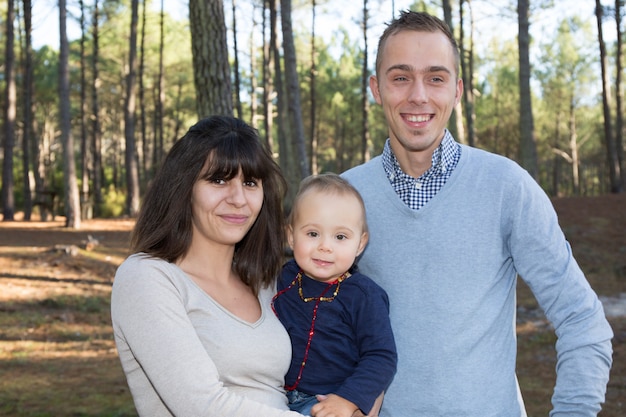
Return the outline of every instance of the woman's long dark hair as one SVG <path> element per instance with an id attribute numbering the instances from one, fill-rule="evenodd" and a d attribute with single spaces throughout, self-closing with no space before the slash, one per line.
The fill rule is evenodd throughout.
<path id="1" fill-rule="evenodd" d="M 254 225 L 235 249 L 234 269 L 242 280 L 257 293 L 260 288 L 273 283 L 278 274 L 283 260 L 284 242 L 284 220 L 282 202 L 287 185 L 278 166 L 260 140 L 257 131 L 239 119 L 228 116 L 212 116 L 199 121 L 187 133 L 173 145 L 145 195 L 131 238 L 131 251 L 142 252 L 174 263 L 186 254 L 191 243 L 192 233 L 192 213 L 191 202 L 193 186 L 199 179 L 212 178 L 232 179 L 241 171 L 245 179 L 261 179 L 264 196 L 263 205 Z"/>

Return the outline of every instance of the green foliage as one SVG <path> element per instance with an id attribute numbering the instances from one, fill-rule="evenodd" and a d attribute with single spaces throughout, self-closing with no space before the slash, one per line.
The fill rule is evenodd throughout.
<path id="1" fill-rule="evenodd" d="M 104 199 L 101 209 L 102 216 L 105 218 L 113 218 L 121 216 L 124 213 L 126 197 L 125 193 L 115 189 L 113 185 L 110 185 L 107 192 L 103 195 Z"/>
<path id="2" fill-rule="evenodd" d="M 593 19 L 568 18 L 560 21 L 556 32 L 532 40 L 538 45 L 531 51 L 533 102 L 536 140 L 544 187 L 549 188 L 549 175 L 560 168 L 569 177 L 567 160 L 555 161 L 555 150 L 568 152 L 570 103 L 573 108 L 580 149 L 581 169 L 585 170 L 590 185 L 603 175 L 604 154 L 599 95 L 599 72 Z M 160 54 L 160 4 L 148 1 L 143 53 L 143 96 L 137 96 L 135 130 L 141 178 L 148 179 L 162 156 L 154 150 L 160 147 L 159 127 L 162 121 L 163 153 L 197 120 L 190 34 L 188 19 L 177 20 L 168 14 L 164 14 L 163 85 L 163 114 L 157 113 Z M 316 154 L 319 170 L 340 172 L 362 161 L 362 87 L 363 39 L 354 22 L 345 22 L 348 29 L 341 23 L 331 34 L 316 32 L 315 132 L 317 143 Z M 100 3 L 97 99 L 104 176 L 102 190 L 106 195 L 106 216 L 117 216 L 124 205 L 125 178 L 123 165 L 124 139 L 124 106 L 130 30 L 130 0 L 108 0 Z M 499 33 L 487 44 L 478 39 L 475 60 L 475 122 L 477 146 L 517 160 L 519 151 L 518 54 L 516 40 L 503 40 Z M 38 142 L 42 162 L 40 166 L 46 189 L 54 189 L 63 203 L 62 148 L 59 141 L 58 52 L 52 47 L 44 46 L 34 51 L 34 86 L 35 138 Z M 261 15 L 257 7 L 252 14 L 238 13 L 240 77 L 245 120 L 252 121 L 250 100 L 253 76 L 258 89 L 256 123 L 263 137 L 261 90 L 263 86 L 262 73 Z M 294 25 L 300 83 L 302 111 L 308 153 L 311 141 L 311 70 L 310 20 L 306 19 Z M 70 46 L 72 136 L 76 147 L 77 173 L 81 172 L 79 145 L 81 141 L 80 39 L 73 39 Z M 19 153 L 23 115 L 22 54 L 17 54 L 18 104 L 15 173 L 15 199 L 18 212 L 24 200 L 21 182 L 24 169 Z M 380 153 L 388 134 L 383 114 L 368 90 L 370 148 L 372 156 Z M 86 4 L 85 50 L 87 87 L 86 94 L 88 113 L 92 110 L 92 93 L 94 49 L 93 3 Z M 431 0 L 416 0 L 409 8 L 441 15 L 441 4 Z M 317 22 L 337 13 L 332 3 L 318 3 Z M 93 118 L 88 118 L 85 137 L 90 145 L 94 135 Z M 143 8 L 140 4 L 138 49 L 141 45 Z M 295 11 L 296 15 L 309 12 L 311 4 L 305 2 Z M 369 50 L 374 52 L 377 38 L 369 36 Z M 370 53 L 368 65 L 373 72 L 375 53 Z M 250 59 L 256 60 L 255 73 L 251 74 Z M 248 37 L 253 17 L 255 34 Z M 376 5 L 370 4 L 370 14 L 378 10 Z M 274 119 L 273 128 L 277 137 L 278 125 Z M 0 43 L 0 53 L 6 46 Z M 609 56 L 614 52 L 609 44 Z"/>
<path id="3" fill-rule="evenodd" d="M 519 143 L 519 99 L 517 58 L 518 54 L 516 46 L 513 41 L 502 42 L 495 37 L 489 44 L 487 51 L 487 57 L 478 60 L 478 65 L 483 67 L 483 76 L 476 88 L 479 92 L 476 104 L 476 118 L 477 146 L 517 160 Z"/>

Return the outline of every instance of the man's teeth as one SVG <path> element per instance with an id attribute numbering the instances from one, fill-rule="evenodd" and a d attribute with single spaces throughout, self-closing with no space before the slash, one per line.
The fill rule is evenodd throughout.
<path id="1" fill-rule="evenodd" d="M 411 122 L 424 122 L 430 120 L 430 116 L 428 115 L 415 115 L 411 116 L 407 116 L 407 120 Z"/>

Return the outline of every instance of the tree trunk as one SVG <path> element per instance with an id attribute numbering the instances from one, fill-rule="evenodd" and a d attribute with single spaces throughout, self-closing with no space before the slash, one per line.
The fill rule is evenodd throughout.
<path id="1" fill-rule="evenodd" d="M 538 179 L 538 169 L 536 143 L 534 131 L 534 123 L 532 111 L 532 101 L 530 85 L 530 78 L 531 74 L 529 54 L 529 45 L 530 41 L 529 28 L 529 0 L 518 0 L 518 20 L 519 28 L 518 37 L 519 59 L 519 79 L 520 101 L 520 163 L 529 173 L 533 178 Z"/>
<path id="2" fill-rule="evenodd" d="M 258 50 L 254 42 L 255 36 L 257 33 L 257 22 L 255 17 L 253 14 L 252 21 L 252 28 L 250 32 L 249 44 L 250 48 L 249 52 L 250 56 L 250 123 L 252 127 L 258 130 L 258 101 L 257 90 L 258 86 L 257 69 L 257 62 L 256 51 Z"/>
<path id="3" fill-rule="evenodd" d="M 16 106 L 16 90 L 14 68 L 14 29 L 13 22 L 15 18 L 14 0 L 8 0 L 6 27 L 5 68 L 5 83 L 6 87 L 5 94 L 4 133 L 4 153 L 2 179 L 2 189 L 3 221 L 13 221 L 15 212 L 14 199 L 13 158 L 15 140 Z"/>
<path id="4" fill-rule="evenodd" d="M 238 37 L 237 27 L 236 10 L 236 0 L 232 0 L 232 20 L 233 42 L 234 66 L 233 70 L 234 76 L 234 81 L 235 105 L 236 113 L 237 117 L 241 119 L 243 117 L 243 113 L 241 100 L 240 93 L 241 86 L 240 77 L 239 73 L 240 73 L 239 57 L 237 37 Z"/>
<path id="5" fill-rule="evenodd" d="M 130 32 L 129 59 L 128 64 L 128 73 L 126 79 L 126 99 L 124 109 L 124 113 L 125 155 L 127 197 L 126 200 L 126 212 L 130 217 L 134 217 L 138 214 L 140 198 L 139 197 L 139 184 L 135 137 L 135 117 L 136 95 L 135 87 L 136 69 L 137 41 L 138 11 L 138 0 L 132 0 L 131 6 L 132 10 Z"/>
<path id="6" fill-rule="evenodd" d="M 80 27 L 81 31 L 80 46 L 80 112 L 81 136 L 80 140 L 81 162 L 81 190 L 80 194 L 81 212 L 81 219 L 87 219 L 92 217 L 92 215 L 89 192 L 89 153 L 87 150 L 88 143 L 87 120 L 87 114 L 88 110 L 86 94 L 87 90 L 86 73 L 86 66 L 87 66 L 85 50 L 86 37 L 85 14 L 85 9 L 83 0 L 79 0 L 80 12 Z"/>
<path id="7" fill-rule="evenodd" d="M 298 181 L 297 174 L 294 173 L 291 155 L 291 145 L 287 139 L 290 135 L 289 130 L 289 123 L 287 115 L 287 104 L 285 99 L 286 95 L 284 92 L 283 79 L 279 49 L 276 0 L 269 0 L 268 5 L 270 16 L 270 52 L 274 66 L 274 87 L 276 94 L 276 108 L 278 131 L 279 163 L 285 175 L 290 186 L 286 204 L 289 206 L 291 199 L 294 195 L 294 186 L 297 187 Z M 270 119 L 273 113 L 269 113 Z M 271 96 L 267 98 L 271 101 Z"/>
<path id="8" fill-rule="evenodd" d="M 602 22 L 602 18 L 603 12 L 600 0 L 596 0 L 596 12 L 598 32 L 598 39 L 600 51 L 602 82 L 603 111 L 604 119 L 604 131 L 607 156 L 607 160 L 609 167 L 610 191 L 613 193 L 618 193 L 623 191 L 623 187 L 616 147 L 612 131 L 611 114 L 611 105 L 610 92 L 611 90 L 607 59 L 606 47 L 603 39 Z"/>
<path id="9" fill-rule="evenodd" d="M 31 0 L 23 0 L 24 14 L 24 26 L 25 30 L 24 55 L 25 60 L 24 77 L 24 96 L 23 110 L 24 114 L 23 139 L 23 163 L 24 221 L 30 221 L 33 206 L 31 184 L 30 178 L 33 171 L 31 168 L 31 153 L 32 145 L 35 141 L 34 133 L 33 100 L 34 91 L 33 84 L 33 62 L 32 58 L 33 54 L 32 45 L 32 5 Z"/>
<path id="10" fill-rule="evenodd" d="M 165 100 L 165 86 L 164 63 L 165 34 L 164 19 L 165 14 L 164 5 L 164 0 L 161 0 L 160 21 L 159 61 L 159 71 L 157 83 L 158 96 L 156 101 L 155 124 L 155 130 L 156 140 L 155 147 L 157 150 L 155 159 L 153 162 L 154 169 L 159 166 L 164 155 L 164 126 L 163 119 Z"/>
<path id="11" fill-rule="evenodd" d="M 146 35 L 147 13 L 146 0 L 142 5 L 142 20 L 139 45 L 138 85 L 138 90 L 137 95 L 139 111 L 139 136 L 140 146 L 138 146 L 138 159 L 139 175 L 141 187 L 145 186 L 151 176 L 149 172 L 149 168 L 151 164 L 149 141 L 147 139 L 146 114 L 145 87 L 144 81 L 145 77 L 145 45 Z M 155 108 L 155 113 L 159 112 Z"/>
<path id="12" fill-rule="evenodd" d="M 369 101 L 368 97 L 369 75 L 368 48 L 368 35 L 369 13 L 367 0 L 363 0 L 363 24 L 362 28 L 364 44 L 361 83 L 362 118 L 361 149 L 362 163 L 369 161 L 371 157 L 370 152 L 369 111 Z"/>
<path id="13" fill-rule="evenodd" d="M 197 98 L 197 111 L 200 118 L 215 114 L 228 115 L 233 115 L 232 93 L 224 13 L 222 0 L 189 0 L 189 10 L 195 87 Z"/>
<path id="14" fill-rule="evenodd" d="M 616 79 L 615 83 L 616 95 L 616 135 L 615 139 L 617 151 L 617 158 L 621 176 L 622 190 L 626 183 L 626 162 L 624 159 L 624 146 L 623 135 L 624 119 L 623 100 L 622 77 L 623 68 L 622 66 L 623 48 L 622 16 L 625 0 L 616 0 L 615 5 L 616 41 Z"/>
<path id="15" fill-rule="evenodd" d="M 100 217 L 102 213 L 103 199 L 102 191 L 103 183 L 102 149 L 101 140 L 99 107 L 98 96 L 98 88 L 100 83 L 98 62 L 99 58 L 99 8 L 98 6 L 99 0 L 94 0 L 94 7 L 92 29 L 93 44 L 92 73 L 91 89 L 92 95 L 92 109 L 91 113 L 92 125 L 92 132 L 91 149 L 93 165 L 93 171 L 92 176 L 93 182 L 94 204 L 94 217 Z"/>
<path id="16" fill-rule="evenodd" d="M 275 5 L 273 11 L 269 0 L 263 1 L 262 22 L 263 44 L 263 59 L 262 78 L 263 88 L 262 92 L 263 112 L 263 119 L 265 135 L 265 140 L 266 144 L 270 150 L 274 151 L 273 128 L 273 102 L 272 98 L 274 93 L 273 78 L 271 72 L 271 64 L 274 51 L 273 42 L 274 41 L 275 27 L 271 25 L 275 20 Z M 265 35 L 268 24 L 267 19 L 268 10 L 270 15 L 270 41 L 266 40 Z"/>
<path id="17" fill-rule="evenodd" d="M 469 46 L 466 51 L 465 44 L 464 15 L 463 10 L 464 0 L 460 0 L 459 5 L 460 27 L 459 31 L 462 75 L 464 86 L 464 95 L 465 117 L 467 125 L 467 137 L 466 141 L 469 146 L 476 146 L 475 111 L 474 103 L 475 103 L 473 92 L 473 15 L 470 0 L 465 1 L 468 5 L 470 12 L 470 27 Z"/>
<path id="18" fill-rule="evenodd" d="M 317 124 L 316 119 L 317 111 L 316 88 L 316 78 L 317 74 L 316 61 L 317 61 L 316 56 L 317 55 L 315 39 L 316 9 L 316 0 L 312 0 L 312 11 L 311 34 L 310 40 L 311 46 L 311 53 L 310 57 L 311 61 L 310 74 L 310 144 L 309 151 L 311 172 L 314 174 L 318 174 L 317 150 L 318 146 L 317 135 Z"/>
<path id="19" fill-rule="evenodd" d="M 292 132 L 292 139 L 296 153 L 296 157 L 299 164 L 299 171 L 300 179 L 310 175 L 308 160 L 306 153 L 304 130 L 301 107 L 300 90 L 297 69 L 297 60 L 292 27 L 291 14 L 291 0 L 281 0 L 281 23 L 282 27 L 286 88 L 288 104 L 288 111 Z"/>
<path id="20" fill-rule="evenodd" d="M 69 45 L 67 35 L 67 21 L 66 0 L 59 0 L 60 55 L 59 56 L 59 83 L 61 140 L 63 147 L 63 161 L 65 204 L 66 227 L 70 228 L 79 229 L 81 225 L 79 192 L 77 183 L 75 162 L 74 155 L 74 145 L 71 131 L 70 98 L 69 69 Z"/>
<path id="21" fill-rule="evenodd" d="M 579 162 L 578 148 L 577 137 L 576 125 L 575 110 L 575 104 L 573 98 L 570 101 L 570 114 L 569 121 L 570 139 L 569 144 L 571 156 L 572 171 L 572 175 L 573 193 L 576 195 L 580 195 Z"/>
<path id="22" fill-rule="evenodd" d="M 462 116 L 463 112 L 461 100 L 459 101 L 456 106 L 449 119 L 448 128 L 453 136 L 458 141 L 462 143 L 466 143 L 464 127 L 463 126 L 463 118 Z M 450 0 L 442 0 L 442 5 L 444 16 L 444 20 L 452 32 L 454 34 L 454 28 L 452 22 L 452 8 Z"/>

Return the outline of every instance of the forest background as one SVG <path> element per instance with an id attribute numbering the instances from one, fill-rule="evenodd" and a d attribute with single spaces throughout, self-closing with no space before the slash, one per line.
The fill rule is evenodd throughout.
<path id="1" fill-rule="evenodd" d="M 167 150 L 199 117 L 215 113 L 236 114 L 256 127 L 288 177 L 292 193 L 301 178 L 315 172 L 341 172 L 379 153 L 388 135 L 380 107 L 374 104 L 366 81 L 372 72 L 378 35 L 398 9 L 426 10 L 445 19 L 455 31 L 462 53 L 462 74 L 466 89 L 449 127 L 460 142 L 490 150 L 516 160 L 530 172 L 551 196 L 590 195 L 624 191 L 623 104 L 623 0 L 610 3 L 542 0 L 458 1 L 367 1 L 352 3 L 293 0 L 171 1 L 107 0 L 36 1 L 37 10 L 49 10 L 33 19 L 32 2 L 10 0 L 1 6 L 4 27 L 2 97 L 3 110 L 2 185 L 3 219 L 64 214 L 69 227 L 79 228 L 81 218 L 136 216 L 142 194 Z M 49 27 L 50 21 L 58 21 L 58 47 L 49 41 L 33 47 L 34 27 Z M 57 39 L 49 30 L 44 39 Z"/>
<path id="2" fill-rule="evenodd" d="M 532 0 L 381 1 L 319 0 L 166 0 L 158 1 L 116 0 L 12 0 L 0 3 L 0 75 L 2 191 L 0 238 L 0 416 L 136 416 L 114 344 L 109 309 L 111 284 L 116 268 L 128 254 L 129 235 L 142 194 L 168 148 L 201 116 L 216 113 L 235 114 L 257 127 L 290 181 L 292 192 L 304 174 L 328 171 L 340 172 L 379 153 L 387 136 L 383 115 L 370 96 L 366 78 L 372 73 L 377 39 L 387 21 L 401 9 L 427 10 L 449 21 L 463 49 L 462 74 L 467 91 L 449 126 L 459 141 L 508 156 L 527 168 L 551 197 L 576 258 L 601 299 L 614 331 L 614 362 L 602 416 L 624 416 L 626 377 L 626 264 L 623 120 L 623 0 Z M 554 382 L 555 336 L 528 288 L 520 281 L 518 291 L 518 375 L 530 417 L 548 415 Z"/>

